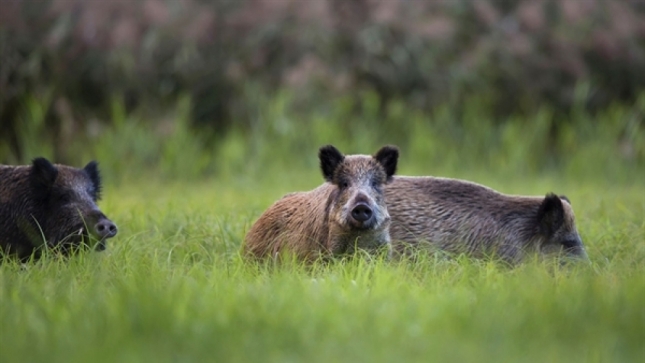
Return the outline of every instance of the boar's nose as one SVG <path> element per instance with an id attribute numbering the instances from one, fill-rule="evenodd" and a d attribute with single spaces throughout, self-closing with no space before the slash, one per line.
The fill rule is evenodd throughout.
<path id="1" fill-rule="evenodd" d="M 373 213 L 369 206 L 361 203 L 354 207 L 354 208 L 351 213 L 353 218 L 357 221 L 361 222 L 365 222 L 371 218 Z"/>
<path id="2" fill-rule="evenodd" d="M 111 221 L 107 219 L 101 219 L 95 226 L 95 230 L 98 235 L 101 239 L 114 237 L 117 233 L 118 230 L 115 224 Z"/>

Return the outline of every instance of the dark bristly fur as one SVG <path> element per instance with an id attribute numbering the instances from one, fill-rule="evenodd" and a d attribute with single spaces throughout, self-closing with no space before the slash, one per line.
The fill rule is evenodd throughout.
<path id="1" fill-rule="evenodd" d="M 309 261 L 325 255 L 352 254 L 357 248 L 372 251 L 383 248 L 390 249 L 390 240 L 388 231 L 390 218 L 387 211 L 383 188 L 395 172 L 398 158 L 398 149 L 391 146 L 382 147 L 374 156 L 360 155 L 343 156 L 335 147 L 328 145 L 319 150 L 320 166 L 326 183 L 311 191 L 292 193 L 283 197 L 266 210 L 247 233 L 243 248 L 245 255 L 258 258 L 277 257 L 282 251 L 293 254 L 297 259 Z"/>
<path id="2" fill-rule="evenodd" d="M 97 163 L 93 161 L 89 163 L 82 169 L 61 165 L 54 165 L 44 158 L 35 158 L 30 166 L 12 166 L 0 165 L 0 248 L 3 256 L 14 256 L 24 261 L 32 257 L 37 258 L 41 255 L 44 245 L 66 255 L 81 245 L 88 242 L 90 237 L 99 241 L 95 248 L 101 250 L 105 248 L 105 240 L 117 234 L 116 226 L 99 210 L 96 204 L 100 197 L 101 181 Z"/>
<path id="3" fill-rule="evenodd" d="M 496 256 L 512 263 L 520 262 L 528 253 L 535 252 L 543 254 L 562 253 L 567 255 L 586 258 L 585 250 L 576 228 L 573 210 L 567 198 L 551 194 L 541 197 L 518 196 L 501 194 L 487 187 L 467 181 L 434 177 L 395 177 L 386 188 L 386 200 L 392 220 L 390 231 L 394 250 L 402 254 L 406 248 L 413 250 L 421 246 L 456 253 L 464 253 L 475 257 Z"/>

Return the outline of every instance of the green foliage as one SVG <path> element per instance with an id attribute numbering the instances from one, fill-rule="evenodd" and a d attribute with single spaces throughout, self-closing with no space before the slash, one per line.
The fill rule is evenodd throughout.
<path id="1" fill-rule="evenodd" d="M 406 108 L 404 102 L 391 102 L 383 117 L 379 116 L 376 96 L 372 93 L 361 94 L 361 112 L 357 113 L 351 108 L 352 102 L 343 97 L 331 100 L 313 112 L 302 113 L 287 92 L 260 101 L 249 129 L 241 128 L 232 138 L 228 138 L 219 145 L 217 163 L 227 163 L 227 170 L 247 175 L 267 174 L 268 170 L 296 169 L 317 164 L 315 149 L 322 145 L 332 143 L 347 153 L 372 153 L 385 143 L 401 146 L 402 154 L 400 164 L 405 172 L 420 174 L 461 174 L 469 170 L 492 170 L 507 177 L 519 174 L 536 175 L 555 170 L 570 176 L 590 177 L 610 182 L 631 180 L 644 172 L 645 162 L 645 104 L 641 101 L 629 107 L 615 105 L 605 111 L 593 115 L 582 110 L 573 114 L 562 126 L 562 132 L 554 135 L 553 128 L 558 121 L 553 111 L 545 106 L 529 117 L 510 117 L 501 122 L 489 116 L 476 99 L 465 103 L 458 109 L 445 105 L 430 113 Z"/>
<path id="2" fill-rule="evenodd" d="M 18 130 L 17 137 L 20 144 L 24 147 L 24 152 L 32 155 L 45 154 L 53 154 L 53 145 L 40 142 L 41 140 L 45 139 L 48 132 L 46 125 L 46 113 L 45 106 L 51 97 L 51 92 L 40 97 L 28 97 L 25 102 L 26 113 L 22 119 L 22 126 Z"/>
<path id="3" fill-rule="evenodd" d="M 137 175 L 146 170 L 155 170 L 159 177 L 179 176 L 188 179 L 205 174 L 208 170 L 208 163 L 210 156 L 207 152 L 204 139 L 193 129 L 188 126 L 188 116 L 191 100 L 187 97 L 183 97 L 179 101 L 175 110 L 167 116 L 167 120 L 158 124 L 154 128 L 150 122 L 128 116 L 123 111 L 123 104 L 117 100 L 113 101 L 112 109 L 114 125 L 98 133 L 90 142 L 91 146 L 83 145 L 79 146 L 79 154 L 90 152 L 92 157 L 102 162 L 102 167 L 112 174 L 124 177 Z"/>
<path id="4" fill-rule="evenodd" d="M 270 96 L 255 95 L 256 107 L 249 109 L 251 124 L 234 126 L 222 136 L 214 138 L 189 126 L 190 100 L 188 96 L 181 97 L 174 107 L 160 116 L 161 121 L 153 122 L 142 115 L 130 115 L 125 112 L 123 103 L 116 97 L 111 104 L 113 125 L 95 124 L 84 138 L 70 140 L 65 147 L 74 152 L 69 164 L 82 165 L 92 158 L 98 160 L 106 177 L 126 181 L 143 174 L 166 179 L 189 180 L 216 175 L 221 178 L 282 178 L 285 170 L 296 171 L 317 165 L 317 148 L 325 144 L 334 144 L 346 153 L 372 153 L 385 143 L 398 145 L 402 152 L 400 165 L 405 173 L 465 175 L 466 171 L 491 171 L 505 177 L 513 177 L 518 174 L 537 176 L 553 171 L 575 178 L 591 178 L 609 183 L 634 180 L 645 172 L 645 93 L 636 103 L 629 105 L 615 104 L 594 115 L 580 108 L 560 126 L 558 134 L 552 131 L 558 119 L 552 109 L 546 106 L 527 117 L 512 116 L 501 122 L 491 117 L 477 99 L 466 102 L 459 109 L 444 105 L 429 113 L 407 108 L 404 102 L 391 102 L 385 111 L 385 116 L 379 116 L 377 95 L 369 92 L 356 96 L 361 105 L 358 113 L 354 108 L 354 101 L 344 96 L 330 99 L 311 112 L 299 110 L 297 97 L 285 91 Z M 21 136 L 29 147 L 24 162 L 41 155 L 54 158 L 57 145 L 47 141 L 47 128 L 43 125 L 40 104 L 34 100 L 29 108 L 33 111 L 23 119 L 24 127 Z"/>
<path id="5" fill-rule="evenodd" d="M 97 128 L 114 126 L 113 105 L 115 98 L 123 104 L 123 117 L 146 119 L 149 127 L 162 128 L 169 121 L 159 115 L 187 97 L 191 100 L 186 118 L 179 121 L 214 139 L 228 133 L 230 127 L 257 127 L 257 115 L 248 110 L 259 107 L 253 93 L 274 95 L 286 89 L 298 95 L 298 107 L 305 112 L 317 112 L 321 100 L 344 96 L 351 116 L 341 126 L 351 128 L 350 118 L 370 114 L 371 123 L 382 126 L 393 106 L 435 113 L 447 104 L 459 119 L 460 110 L 476 100 L 478 115 L 500 124 L 515 116 L 520 123 L 547 108 L 555 115 L 548 126 L 552 137 L 560 137 L 572 113 L 602 111 L 614 103 L 633 104 L 645 87 L 644 13 L 642 2 L 622 0 L 586 0 L 583 7 L 570 0 L 564 1 L 365 1 L 317 0 L 314 6 L 305 1 L 182 1 L 164 0 L 116 1 L 52 0 L 38 2 L 0 1 L 0 163 L 24 161 L 35 150 L 31 142 L 43 137 L 58 161 L 70 163 L 76 159 L 76 150 L 68 148 L 71 140 L 86 139 Z M 42 136 L 20 118 L 32 121 L 32 100 L 36 98 L 47 132 Z M 595 115 L 592 122 L 604 122 Z"/>
<path id="6" fill-rule="evenodd" d="M 84 254 L 63 260 L 51 256 L 38 263 L 25 266 L 12 263 L 0 264 L 0 362 L 46 362 L 297 361 L 317 362 L 340 361 L 375 362 L 438 360 L 444 362 L 501 362 L 639 361 L 644 356 L 645 292 L 645 196 L 640 182 L 608 188 L 592 179 L 565 180 L 553 175 L 551 182 L 518 176 L 511 180 L 488 174 L 501 191 L 540 194 L 553 187 L 569 196 L 575 205 L 580 232 L 587 246 L 592 263 L 563 266 L 536 260 L 512 269 L 495 262 L 421 255 L 416 262 L 357 259 L 306 268 L 294 263 L 259 265 L 241 260 L 237 253 L 244 234 L 258 214 L 285 191 L 315 187 L 321 180 L 315 165 L 296 171 L 284 170 L 292 179 L 282 180 L 270 178 L 239 182 L 216 179 L 187 183 L 143 179 L 118 186 L 108 182 L 102 209 L 119 224 L 120 232 L 105 252 Z"/>

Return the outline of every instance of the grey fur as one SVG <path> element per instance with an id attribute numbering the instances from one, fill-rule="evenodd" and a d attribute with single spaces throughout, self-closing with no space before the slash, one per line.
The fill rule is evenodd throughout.
<path id="1" fill-rule="evenodd" d="M 493 255 L 512 263 L 520 262 L 526 255 L 534 252 L 545 254 L 563 252 L 567 255 L 586 258 L 584 246 L 576 228 L 573 210 L 568 201 L 551 194 L 544 197 L 505 195 L 485 186 L 462 180 L 434 177 L 394 177 L 386 188 L 386 200 L 392 220 L 390 232 L 394 249 L 398 254 L 404 253 L 406 249 L 427 248 L 479 257 Z"/>

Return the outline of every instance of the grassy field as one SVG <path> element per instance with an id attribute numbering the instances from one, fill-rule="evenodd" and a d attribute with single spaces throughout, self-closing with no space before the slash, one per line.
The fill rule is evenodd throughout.
<path id="1" fill-rule="evenodd" d="M 612 108 L 596 117 L 576 112 L 554 140 L 550 135 L 554 120 L 547 109 L 529 120 L 513 119 L 502 123 L 484 117 L 477 107 L 466 105 L 456 114 L 441 108 L 431 115 L 408 111 L 404 106 L 391 108 L 385 122 L 375 123 L 377 104 L 366 99 L 363 115 L 354 119 L 342 104 L 303 118 L 290 112 L 280 96 L 257 111 L 258 119 L 249 129 L 233 130 L 216 142 L 206 140 L 180 122 L 162 132 L 115 112 L 115 127 L 103 131 L 100 137 L 77 145 L 80 165 L 95 157 L 101 163 L 106 189 L 100 207 L 121 229 L 104 253 L 90 253 L 63 260 L 51 257 L 24 267 L 11 262 L 0 265 L 0 362 L 194 362 L 213 361 L 310 362 L 645 362 L 645 132 L 642 124 L 645 103 L 629 108 Z M 294 264 L 259 266 L 242 260 L 238 253 L 246 230 L 267 206 L 287 192 L 311 189 L 323 182 L 316 161 L 317 147 L 333 141 L 344 152 L 370 153 L 386 142 L 401 146 L 399 174 L 459 177 L 482 183 L 505 193 L 542 195 L 551 191 L 569 196 L 575 209 L 579 231 L 587 247 L 590 262 L 561 267 L 547 261 L 530 261 L 514 269 L 495 262 L 458 258 L 449 260 L 426 256 L 415 263 L 357 259 L 306 268 Z M 27 132 L 28 156 L 50 155 L 51 147 Z"/>
<path id="2" fill-rule="evenodd" d="M 592 262 L 563 268 L 541 261 L 532 261 L 512 270 L 498 263 L 465 259 L 447 260 L 428 258 L 416 263 L 358 259 L 305 269 L 298 265 L 259 266 L 242 261 L 237 255 L 244 233 L 263 209 L 287 191 L 313 188 L 322 180 L 315 166 L 300 172 L 272 174 L 263 180 L 247 178 L 182 182 L 142 180 L 108 185 L 101 209 L 119 224 L 120 232 L 106 252 L 81 255 L 66 261 L 51 258 L 26 267 L 9 263 L 0 266 L 0 362 L 143 362 L 236 361 L 376 362 L 401 361 L 484 362 L 640 362 L 645 361 L 645 194 L 641 180 L 611 187 L 587 180 L 572 180 L 549 175 L 539 178 L 499 179 L 492 173 L 473 174 L 473 178 L 505 192 L 539 194 L 552 190 L 569 195 L 576 209 L 579 228 Z"/>

